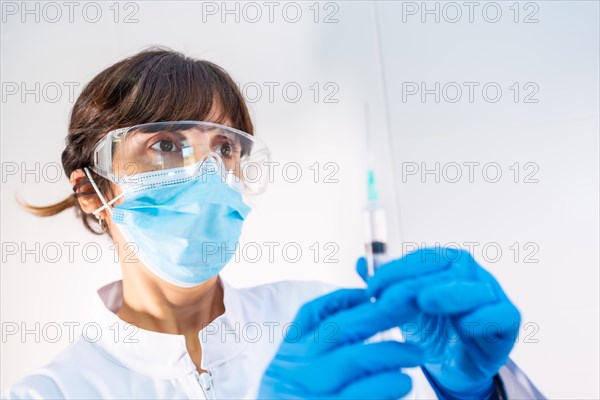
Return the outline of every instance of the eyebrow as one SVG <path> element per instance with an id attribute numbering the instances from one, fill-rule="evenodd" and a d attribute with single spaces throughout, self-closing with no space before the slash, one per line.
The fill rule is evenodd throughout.
<path id="1" fill-rule="evenodd" d="M 178 140 L 182 142 L 186 140 L 187 140 L 187 136 L 180 132 L 182 131 L 174 130 L 164 130 L 160 131 L 156 131 L 140 132 L 143 133 L 150 133 L 154 135 L 164 135 L 173 136 Z"/>

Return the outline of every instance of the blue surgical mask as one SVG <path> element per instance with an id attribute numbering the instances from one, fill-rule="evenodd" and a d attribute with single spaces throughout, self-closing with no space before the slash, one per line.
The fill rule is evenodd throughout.
<path id="1" fill-rule="evenodd" d="M 136 256 L 147 268 L 164 281 L 180 287 L 194 287 L 218 274 L 233 257 L 241 232 L 243 222 L 250 210 L 243 200 L 241 193 L 225 182 L 222 175 L 216 172 L 213 162 L 206 162 L 194 177 L 183 180 L 162 179 L 162 184 L 148 184 L 148 177 L 152 182 L 156 182 L 156 174 L 139 174 L 136 184 L 123 185 L 125 201 L 112 209 L 112 219 L 128 242 L 137 246 Z M 165 177 L 183 175 L 180 168 L 161 172 Z"/>

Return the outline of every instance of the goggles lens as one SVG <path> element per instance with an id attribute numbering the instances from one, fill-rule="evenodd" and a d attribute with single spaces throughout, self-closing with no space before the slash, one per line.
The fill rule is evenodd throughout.
<path id="1" fill-rule="evenodd" d="M 134 181 L 134 175 L 198 165 L 209 157 L 215 157 L 220 160 L 228 175 L 243 183 L 248 194 L 258 194 L 264 191 L 269 181 L 269 170 L 270 152 L 263 142 L 244 132 L 223 125 L 200 121 L 176 121 L 144 124 L 112 131 L 98 143 L 95 149 L 92 170 L 115 183 Z M 199 169 L 189 168 L 189 175 L 197 174 Z"/>

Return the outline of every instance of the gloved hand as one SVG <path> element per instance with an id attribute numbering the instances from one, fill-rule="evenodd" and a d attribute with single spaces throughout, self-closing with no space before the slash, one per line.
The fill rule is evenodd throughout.
<path id="1" fill-rule="evenodd" d="M 451 249 L 425 249 L 410 254 L 381 266 L 367 282 L 369 294 L 375 297 L 384 317 L 394 319 L 400 328 L 407 343 L 418 344 L 425 352 L 424 370 L 435 389 L 447 398 L 489 398 L 495 387 L 493 378 L 506 362 L 516 339 L 520 323 L 520 314 L 504 293 L 495 278 L 476 263 L 468 252 Z M 366 272 L 366 261 L 362 257 L 357 264 L 357 270 L 364 280 Z"/>
<path id="2" fill-rule="evenodd" d="M 316 299 L 302 307 L 290 327 L 277 353 L 264 374 L 258 395 L 258 399 L 305 399 L 318 398 L 345 399 L 396 399 L 411 391 L 411 379 L 406 375 L 401 373 L 400 368 L 421 365 L 423 352 L 416 346 L 393 341 L 368 344 L 362 342 L 379 331 L 391 328 L 394 321 L 380 318 L 379 305 L 371 302 L 364 289 L 342 289 Z"/>

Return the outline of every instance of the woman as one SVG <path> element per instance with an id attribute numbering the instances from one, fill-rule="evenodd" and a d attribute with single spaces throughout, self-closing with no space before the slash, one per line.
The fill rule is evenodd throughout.
<path id="1" fill-rule="evenodd" d="M 101 326 L 100 336 L 89 337 L 86 333 L 49 364 L 10 387 L 6 398 L 385 398 L 411 397 L 494 398 L 540 395 L 508 358 L 519 324 L 519 314 L 493 278 L 464 253 L 447 251 L 440 257 L 427 258 L 431 251 L 416 252 L 382 267 L 365 289 L 344 289 L 319 297 L 334 288 L 319 282 L 282 282 L 244 289 L 232 288 L 217 275 L 232 257 L 244 219 L 249 211 L 243 196 L 262 192 L 268 179 L 266 164 L 270 156 L 267 147 L 252 135 L 253 127 L 245 104 L 235 83 L 225 71 L 210 62 L 190 59 L 171 50 L 151 49 L 119 62 L 98 74 L 83 90 L 73 108 L 62 163 L 75 193 L 61 203 L 47 207 L 26 207 L 45 217 L 73 207 L 86 227 L 96 234 L 108 234 L 118 250 L 123 279 L 98 289 L 98 302 L 90 319 Z M 459 334 L 466 317 L 477 322 L 491 319 L 500 318 L 493 342 L 475 327 L 470 337 L 459 335 L 453 340 L 431 339 L 454 325 Z M 400 326 L 406 341 L 364 342 L 375 334 Z M 364 271 L 364 260 L 359 260 L 358 271 Z"/>

